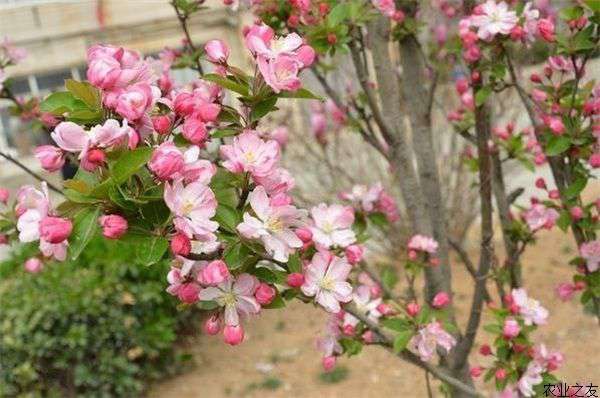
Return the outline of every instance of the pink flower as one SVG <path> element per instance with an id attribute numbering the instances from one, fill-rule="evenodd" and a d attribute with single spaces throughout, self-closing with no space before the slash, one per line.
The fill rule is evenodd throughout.
<path id="1" fill-rule="evenodd" d="M 438 346 L 443 347 L 448 353 L 456 343 L 455 338 L 444 330 L 439 322 L 434 321 L 421 328 L 420 328 L 417 334 L 411 338 L 409 345 L 411 349 L 416 350 L 423 361 L 427 362 L 431 360 L 436 351 Z"/>
<path id="2" fill-rule="evenodd" d="M 0 203 L 2 203 L 6 205 L 10 196 L 10 193 L 8 189 L 4 188 L 0 188 Z"/>
<path id="3" fill-rule="evenodd" d="M 483 40 L 490 41 L 498 34 L 508 35 L 518 22 L 518 18 L 515 11 L 508 11 L 508 5 L 503 1 L 497 4 L 495 0 L 489 0 L 480 6 L 480 14 L 471 16 L 470 18 L 472 26 L 478 28 L 478 37 Z"/>
<path id="4" fill-rule="evenodd" d="M 518 307 L 519 313 L 523 318 L 526 325 L 533 325 L 531 324 L 541 325 L 545 324 L 548 316 L 549 315 L 548 310 L 541 306 L 542 305 L 538 301 L 528 297 L 526 291 L 521 288 L 519 289 L 512 289 L 511 296 L 514 304 Z"/>
<path id="5" fill-rule="evenodd" d="M 67 255 L 68 241 L 64 240 L 58 243 L 54 244 L 41 239 L 39 243 L 39 248 L 41 252 L 44 256 L 48 258 L 52 257 L 58 261 L 62 261 L 66 260 Z"/>
<path id="6" fill-rule="evenodd" d="M 350 264 L 354 265 L 358 263 L 363 260 L 362 259 L 364 254 L 364 249 L 362 245 L 353 244 L 345 248 L 345 254 L 347 259 Z"/>
<path id="7" fill-rule="evenodd" d="M 228 58 L 230 54 L 230 50 L 228 46 L 222 40 L 214 39 L 207 42 L 204 47 L 208 60 L 215 63 L 226 63 Z"/>
<path id="8" fill-rule="evenodd" d="M 27 52 L 25 49 L 15 46 L 11 40 L 6 36 L 0 43 L 0 59 L 5 58 L 9 63 L 14 65 L 21 61 L 27 57 Z"/>
<path id="9" fill-rule="evenodd" d="M 307 296 L 314 297 L 316 302 L 325 308 L 328 312 L 335 313 L 339 312 L 341 308 L 339 302 L 350 302 L 352 298 L 352 287 L 346 280 L 351 270 L 351 265 L 347 263 L 344 259 L 334 256 L 328 253 L 318 252 L 313 257 L 305 272 L 305 281 L 301 288 L 302 292 Z"/>
<path id="10" fill-rule="evenodd" d="M 275 288 L 265 283 L 260 283 L 255 293 L 255 297 L 257 302 L 262 305 L 267 305 L 271 303 L 276 296 L 276 292 Z"/>
<path id="11" fill-rule="evenodd" d="M 196 182 L 184 186 L 181 180 L 177 180 L 172 184 L 168 183 L 165 185 L 164 198 L 165 202 L 169 208 L 175 215 L 174 223 L 179 232 L 183 233 L 190 238 L 196 235 L 204 235 L 211 234 L 218 229 L 218 223 L 210 220 L 216 213 L 217 203 L 215 196 L 211 189 L 202 183 Z"/>
<path id="12" fill-rule="evenodd" d="M 39 160 L 43 169 L 50 172 L 53 172 L 61 169 L 65 162 L 65 158 L 63 153 L 61 149 L 55 146 L 51 145 L 43 145 L 36 148 L 34 152 L 35 157 Z"/>
<path id="13" fill-rule="evenodd" d="M 376 204 L 383 190 L 381 183 L 377 183 L 370 187 L 363 185 L 354 185 L 350 191 L 340 193 L 340 198 L 352 202 L 353 205 L 368 213 L 375 211 Z"/>
<path id="14" fill-rule="evenodd" d="M 581 245 L 579 250 L 581 255 L 586 261 L 586 265 L 589 272 L 593 272 L 597 271 L 600 265 L 600 240 L 593 241 L 587 242 Z"/>
<path id="15" fill-rule="evenodd" d="M 396 11 L 396 9 L 395 4 L 393 0 L 371 0 L 371 2 L 375 8 L 376 8 L 384 15 L 390 18 L 393 16 Z"/>
<path id="16" fill-rule="evenodd" d="M 280 157 L 279 146 L 276 141 L 272 140 L 266 141 L 261 140 L 254 132 L 246 131 L 233 139 L 232 145 L 221 145 L 220 150 L 221 155 L 225 160 L 222 165 L 230 171 L 236 173 L 249 172 L 254 176 L 264 177 L 270 174 L 274 168 Z"/>
<path id="17" fill-rule="evenodd" d="M 439 309 L 444 308 L 450 303 L 450 299 L 449 295 L 445 292 L 438 292 L 434 297 L 432 301 L 432 306 L 435 308 Z"/>
<path id="18" fill-rule="evenodd" d="M 552 116 L 553 117 L 548 117 L 544 118 L 544 122 L 550 129 L 555 135 L 560 135 L 564 134 L 565 130 L 565 127 L 563 122 L 561 118 L 560 117 Z"/>
<path id="19" fill-rule="evenodd" d="M 35 274 L 43 270 L 44 265 L 43 262 L 39 259 L 34 257 L 27 260 L 26 260 L 24 264 L 24 268 L 27 272 Z"/>
<path id="20" fill-rule="evenodd" d="M 548 208 L 542 204 L 538 203 L 533 205 L 524 213 L 524 217 L 527 224 L 532 231 L 536 231 L 543 228 L 548 229 L 552 228 L 559 217 L 559 213 L 553 208 Z"/>
<path id="21" fill-rule="evenodd" d="M 197 262 L 183 258 L 177 258 L 182 264 L 181 268 L 174 267 L 172 266 L 167 276 L 167 280 L 169 284 L 166 291 L 170 294 L 178 297 L 180 301 L 190 304 L 197 302 L 199 298 L 198 295 L 201 287 L 199 285 L 195 280 L 196 275 L 201 264 Z"/>
<path id="22" fill-rule="evenodd" d="M 541 383 L 543 379 L 542 378 L 543 368 L 539 364 L 532 360 L 528 365 L 524 373 L 519 380 L 517 384 L 519 390 L 524 397 L 530 397 L 534 396 L 534 392 L 533 387 Z"/>
<path id="23" fill-rule="evenodd" d="M 280 147 L 284 147 L 287 143 L 289 138 L 289 132 L 287 126 L 279 126 L 268 132 L 260 134 L 265 139 L 273 139 L 278 143 Z"/>
<path id="24" fill-rule="evenodd" d="M 145 112 L 151 108 L 154 102 L 154 97 L 151 86 L 146 83 L 137 83 L 129 87 L 117 97 L 116 106 L 115 111 L 124 118 L 130 121 L 134 121 L 140 119 L 145 113 Z"/>
<path id="25" fill-rule="evenodd" d="M 286 281 L 287 285 L 293 288 L 297 288 L 301 287 L 304 283 L 305 279 L 303 274 L 299 273 L 292 273 L 287 276 Z"/>
<path id="26" fill-rule="evenodd" d="M 244 331 L 242 325 L 234 325 L 236 326 L 229 325 L 225 325 L 223 333 L 225 343 L 234 346 L 239 344 L 243 341 L 244 337 Z"/>
<path id="27" fill-rule="evenodd" d="M 103 125 L 97 125 L 91 128 L 89 135 L 89 145 L 93 147 L 104 148 L 119 146 L 128 143 L 130 139 L 130 135 L 134 134 L 133 129 L 127 125 L 128 124 L 124 121 L 122 126 L 116 119 L 107 119 Z"/>
<path id="28" fill-rule="evenodd" d="M 349 246 L 357 240 L 354 232 L 351 228 L 354 221 L 354 212 L 352 207 L 334 204 L 329 206 L 323 203 L 311 208 L 311 215 L 314 225 L 309 228 L 312 233 L 314 242 L 324 248 L 329 248 L 334 246 L 343 247 Z"/>
<path id="29" fill-rule="evenodd" d="M 197 145 L 202 145 L 206 142 L 209 137 L 208 131 L 204 122 L 198 118 L 193 116 L 190 116 L 185 119 L 183 127 L 182 136 L 191 143 Z"/>
<path id="30" fill-rule="evenodd" d="M 507 318 L 504 323 L 503 330 L 503 336 L 507 339 L 512 339 L 518 336 L 521 330 L 521 329 L 518 323 L 515 319 L 511 318 Z"/>
<path id="31" fill-rule="evenodd" d="M 155 149 L 151 158 L 148 164 L 149 168 L 157 178 L 164 181 L 172 179 L 176 174 L 181 172 L 184 167 L 184 156 L 172 142 L 165 142 Z"/>
<path id="32" fill-rule="evenodd" d="M 199 271 L 197 280 L 202 284 L 205 285 L 217 285 L 224 282 L 231 276 L 225 262 L 221 260 L 214 260 L 204 265 Z"/>
<path id="33" fill-rule="evenodd" d="M 538 346 L 534 348 L 534 360 L 539 364 L 545 369 L 549 371 L 555 371 L 562 365 L 564 358 L 561 352 L 557 351 L 549 351 L 543 343 Z"/>
<path id="34" fill-rule="evenodd" d="M 282 55 L 272 60 L 268 60 L 263 57 L 258 57 L 258 64 L 259 70 L 265 81 L 273 90 L 276 94 L 282 91 L 294 91 L 300 88 L 301 82 L 298 76 L 300 69 L 299 63 L 293 57 Z"/>
<path id="35" fill-rule="evenodd" d="M 539 19 L 537 26 L 539 35 L 546 41 L 551 43 L 556 40 L 555 33 L 555 28 L 554 24 L 551 19 L 547 18 Z"/>
<path id="36" fill-rule="evenodd" d="M 576 291 L 576 288 L 574 284 L 570 283 L 561 283 L 556 286 L 556 293 L 559 298 L 563 301 L 568 301 L 572 299 Z"/>
<path id="37" fill-rule="evenodd" d="M 67 239 L 70 235 L 72 231 L 73 226 L 71 221 L 65 218 L 47 216 L 41 220 L 39 226 L 41 239 L 45 240 L 49 243 L 56 244 L 61 242 Z"/>
<path id="38" fill-rule="evenodd" d="M 432 238 L 427 236 L 417 234 L 412 237 L 411 238 L 408 243 L 408 250 L 420 251 L 425 252 L 431 254 L 435 254 L 438 248 L 438 242 Z"/>
<path id="39" fill-rule="evenodd" d="M 238 326 L 240 323 L 240 316 L 247 316 L 251 314 L 257 314 L 260 310 L 260 305 L 255 299 L 254 294 L 259 284 L 258 280 L 254 276 L 245 273 L 240 275 L 236 278 L 232 277 L 221 283 L 215 287 L 213 286 L 202 289 L 199 294 L 200 300 L 205 301 L 214 301 L 222 307 L 224 307 L 224 320 L 226 325 L 231 326 Z"/>
<path id="40" fill-rule="evenodd" d="M 40 235 L 39 226 L 40 222 L 48 213 L 50 206 L 48 195 L 47 186 L 43 182 L 42 190 L 38 190 L 33 187 L 28 185 L 20 188 L 17 194 L 17 203 L 15 211 L 18 218 L 17 223 L 17 229 L 19 232 L 19 240 L 22 242 L 32 242 L 38 240 Z"/>
<path id="41" fill-rule="evenodd" d="M 369 286 L 365 285 L 360 285 L 355 291 L 352 296 L 352 300 L 355 304 L 358 311 L 368 317 L 372 322 L 377 323 L 382 314 L 379 310 L 379 308 L 382 303 L 382 298 L 373 298 Z M 349 325 L 353 328 L 357 326 L 360 320 L 348 313 L 344 313 L 343 324 L 345 326 Z"/>
<path id="42" fill-rule="evenodd" d="M 88 146 L 89 138 L 87 134 L 82 127 L 72 122 L 60 122 L 55 128 L 51 135 L 52 138 L 60 148 L 68 152 L 76 153 L 84 150 Z"/>
<path id="43" fill-rule="evenodd" d="M 171 250 L 174 255 L 179 256 L 186 256 L 190 254 L 192 248 L 191 245 L 191 240 L 186 235 L 181 233 L 176 233 L 173 237 L 170 243 Z"/>
<path id="44" fill-rule="evenodd" d="M 128 229 L 128 223 L 126 219 L 118 215 L 113 214 L 111 215 L 104 215 L 99 218 L 99 222 L 103 230 L 103 236 L 109 239 L 118 239 L 126 233 Z"/>
<path id="45" fill-rule="evenodd" d="M 271 203 L 263 187 L 258 185 L 250 194 L 249 199 L 250 205 L 256 216 L 245 213 L 243 217 L 243 222 L 238 225 L 237 228 L 241 235 L 249 239 L 260 239 L 264 245 L 266 250 L 276 261 L 287 262 L 289 254 L 293 252 L 294 249 L 302 247 L 302 242 L 296 235 L 291 228 L 301 226 L 305 214 L 302 210 L 298 210 L 295 206 L 286 204 L 277 206 Z"/>
<path id="46" fill-rule="evenodd" d="M 273 196 L 286 193 L 292 189 L 295 185 L 295 181 L 289 171 L 283 168 L 279 167 L 273 169 L 267 176 L 261 176 L 253 175 L 253 178 L 256 184 L 263 186 L 268 194 Z"/>
<path id="47" fill-rule="evenodd" d="M 413 317 L 417 315 L 420 311 L 420 305 L 414 301 L 411 301 L 411 302 L 407 304 L 406 309 L 409 316 Z"/>
<path id="48" fill-rule="evenodd" d="M 298 49 L 304 44 L 302 39 L 297 33 L 291 33 L 285 36 L 275 38 L 273 30 L 264 24 L 251 27 L 245 37 L 246 47 L 254 54 L 268 60 L 277 58 L 281 55 L 296 56 Z"/>

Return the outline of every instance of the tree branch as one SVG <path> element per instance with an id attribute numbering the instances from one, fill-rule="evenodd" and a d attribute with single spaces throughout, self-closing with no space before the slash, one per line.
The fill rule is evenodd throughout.
<path id="1" fill-rule="evenodd" d="M 63 191 L 29 168 L 11 156 L 5 153 L 0 152 L 0 156 L 10 162 L 14 164 L 31 176 L 41 182 L 45 182 L 49 189 L 59 194 L 64 196 Z"/>

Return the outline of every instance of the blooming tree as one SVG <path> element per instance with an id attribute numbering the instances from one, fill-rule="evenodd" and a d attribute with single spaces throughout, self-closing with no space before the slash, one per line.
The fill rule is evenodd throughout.
<path id="1" fill-rule="evenodd" d="M 581 291 L 581 302 L 600 318 L 600 242 L 597 237 L 599 201 L 585 202 L 581 194 L 600 164 L 600 87 L 586 77 L 586 64 L 598 49 L 600 12 L 597 1 L 581 1 L 558 12 L 517 1 L 436 1 L 431 11 L 414 1 L 261 1 L 250 5 L 260 20 L 244 29 L 244 43 L 252 60 L 253 74 L 229 64 L 229 45 L 215 39 L 198 48 L 188 35 L 187 18 L 200 9 L 201 1 L 177 0 L 172 3 L 186 36 L 183 50 L 164 50 L 157 60 L 118 46 L 96 45 L 87 50 L 87 81 L 67 80 L 65 90 L 28 103 L 13 96 L 4 70 L 23 55 L 6 41 L 0 47 L 0 96 L 12 100 L 15 114 L 43 119 L 55 144 L 38 147 L 34 153 L 45 170 L 56 173 L 67 161 L 78 166 L 78 172 L 60 188 L 46 184 L 21 187 L 11 202 L 9 192 L 1 189 L 0 242 L 18 241 L 38 245 L 40 254 L 23 265 L 30 273 L 40 272 L 51 259 L 77 258 L 96 233 L 120 241 L 147 266 L 169 256 L 173 262 L 166 279 L 166 291 L 187 306 L 197 306 L 208 312 L 203 328 L 208 335 L 221 334 L 228 345 L 243 343 L 245 319 L 266 309 L 282 308 L 292 299 L 315 303 L 331 315 L 319 343 L 325 369 L 332 369 L 339 356 L 358 354 L 363 345 L 377 344 L 442 381 L 442 389 L 452 396 L 480 396 L 472 381 L 483 374 L 502 397 L 530 397 L 540 393 L 562 361 L 562 355 L 533 340 L 532 333 L 545 324 L 550 313 L 522 287 L 521 256 L 540 230 L 558 227 L 572 234 L 580 250 L 573 260 L 574 278 L 556 288 L 565 301 Z M 319 101 L 310 120 L 317 139 L 322 141 L 328 116 L 337 124 L 350 126 L 379 153 L 398 182 L 411 231 L 403 259 L 396 262 L 408 278 L 404 293 L 399 293 L 393 270 L 373 267 L 367 255 L 369 232 L 399 220 L 400 209 L 380 184 L 350 187 L 339 195 L 340 203 L 322 203 L 305 210 L 293 198 L 294 177 L 281 165 L 281 132 L 264 132 L 262 122 L 286 99 Z M 481 245 L 477 267 L 459 242 L 449 241 L 432 128 L 432 108 L 438 80 L 448 79 L 448 64 L 463 72 L 454 80 L 459 106 L 448 114 L 449 127 L 476 149 L 464 158 L 472 167 L 479 185 Z M 518 208 L 504 182 L 504 162 L 513 162 L 529 169 L 549 164 L 554 182 L 538 179 L 535 185 L 546 195 Z M 449 261 L 449 249 L 454 249 L 472 274 L 474 290 L 467 325 L 459 325 L 454 317 Z M 327 82 L 327 61 L 340 51 L 349 53 L 362 92 L 346 100 Z M 513 122 L 493 127 L 492 98 L 507 90 L 516 90 L 529 117 L 529 125 L 517 128 Z M 531 74 L 531 87 L 519 80 L 515 54 L 538 44 L 547 50 L 542 73 Z M 488 368 L 468 365 L 485 306 L 495 320 L 485 327 L 494 343 L 481 345 L 480 355 L 495 357 Z M 435 40 L 424 47 L 423 12 L 439 13 L 446 22 L 433 30 Z M 179 65 L 197 69 L 198 79 L 183 88 L 174 83 L 170 71 Z M 492 245 L 494 212 L 503 228 L 504 264 L 497 263 Z M 329 99 L 324 100 L 303 87 L 302 75 L 311 68 Z M 419 295 L 415 286 L 420 274 L 424 276 L 425 291 Z M 64 196 L 60 204 L 50 198 L 49 187 Z M 200 58 L 211 63 L 210 73 L 204 72 Z"/>

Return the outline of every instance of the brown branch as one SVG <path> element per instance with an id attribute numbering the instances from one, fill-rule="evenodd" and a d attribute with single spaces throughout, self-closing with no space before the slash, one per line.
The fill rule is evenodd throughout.
<path id="1" fill-rule="evenodd" d="M 186 46 L 190 49 L 195 57 L 197 50 L 192 40 L 187 23 L 189 16 L 181 11 L 174 1 L 172 1 L 171 4 L 175 11 L 179 22 L 182 29 L 186 38 Z M 199 74 L 203 75 L 203 69 L 201 65 L 199 57 L 196 57 L 196 70 Z"/>
<path id="2" fill-rule="evenodd" d="M 45 182 L 49 189 L 59 194 L 64 196 L 64 194 L 61 189 L 60 189 L 32 170 L 11 156 L 5 153 L 0 152 L 0 156 L 4 158 L 8 161 L 14 164 L 31 176 L 41 182 Z"/>

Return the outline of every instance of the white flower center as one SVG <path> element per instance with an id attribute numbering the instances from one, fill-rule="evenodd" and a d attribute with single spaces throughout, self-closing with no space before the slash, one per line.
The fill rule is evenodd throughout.
<path id="1" fill-rule="evenodd" d="M 251 164 L 255 162 L 256 161 L 256 157 L 254 153 L 255 152 L 249 151 L 244 154 L 244 158 L 248 164 Z"/>
<path id="2" fill-rule="evenodd" d="M 266 221 L 265 225 L 268 230 L 272 232 L 280 232 L 284 229 L 284 225 L 282 221 L 279 217 L 271 217 Z"/>
<path id="3" fill-rule="evenodd" d="M 332 291 L 334 290 L 335 282 L 333 279 L 328 276 L 324 276 L 321 280 L 319 284 L 319 287 L 324 290 Z"/>

